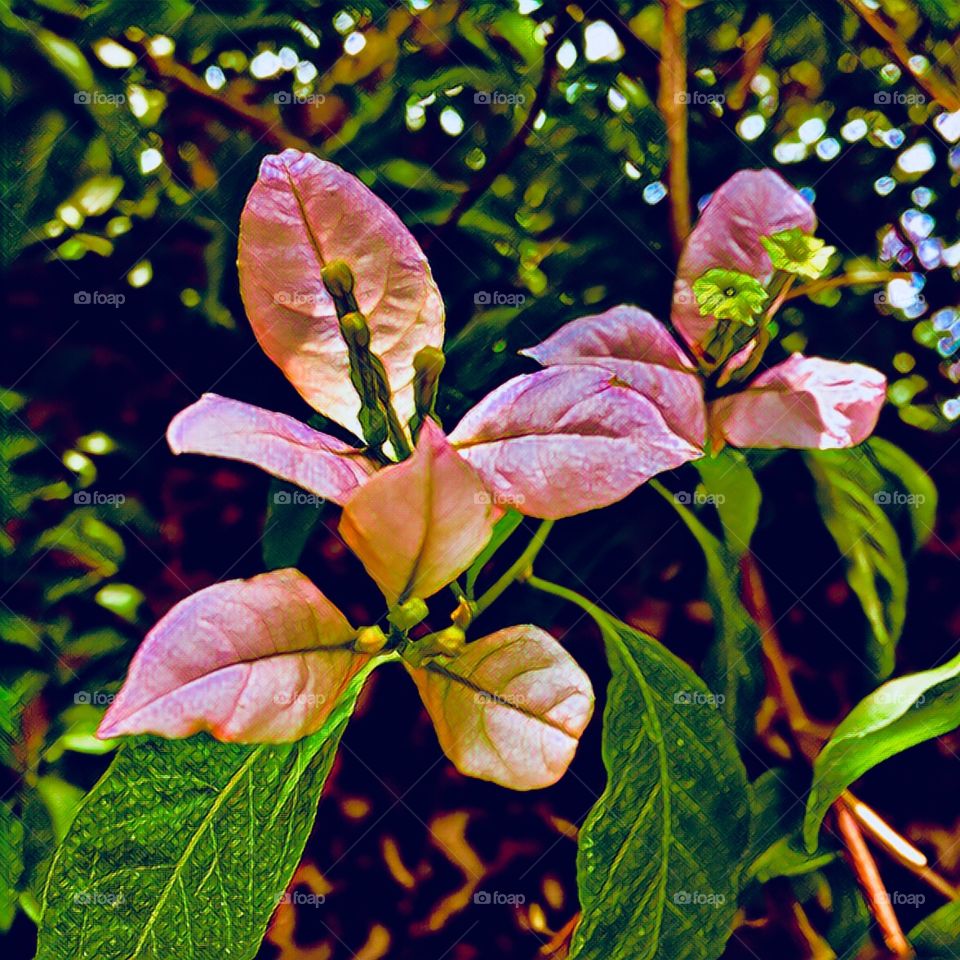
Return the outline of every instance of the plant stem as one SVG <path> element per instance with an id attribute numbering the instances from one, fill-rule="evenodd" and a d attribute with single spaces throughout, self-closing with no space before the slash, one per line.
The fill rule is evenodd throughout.
<path id="1" fill-rule="evenodd" d="M 912 65 L 913 55 L 895 27 L 890 24 L 876 11 L 867 6 L 862 0 L 844 0 L 847 6 L 853 10 L 887 45 L 900 66 L 911 75 L 915 83 L 933 99 L 952 112 L 960 109 L 960 94 L 948 84 L 948 82 L 930 69 L 924 71 Z"/>
<path id="2" fill-rule="evenodd" d="M 847 286 L 868 285 L 886 283 L 893 279 L 910 279 L 912 274 L 908 272 L 863 272 L 843 274 L 836 277 L 815 281 L 792 289 L 782 300 L 788 301 L 827 289 Z"/>
<path id="3" fill-rule="evenodd" d="M 685 35 L 686 8 L 681 0 L 663 0 L 663 23 L 659 77 L 658 107 L 666 125 L 666 136 L 669 150 L 667 175 L 671 217 L 671 230 L 674 252 L 678 257 L 691 228 L 690 192 L 688 170 L 687 115 L 687 77 Z"/>
<path id="4" fill-rule="evenodd" d="M 869 850 L 856 820 L 845 802 L 841 798 L 834 805 L 837 830 L 843 840 L 850 861 L 873 915 L 876 919 L 886 946 L 895 957 L 910 957 L 913 952 L 905 937 L 874 859 Z"/>
<path id="5" fill-rule="evenodd" d="M 539 578 L 531 573 L 525 578 L 525 582 L 530 586 L 541 591 L 564 599 L 577 606 L 594 619 L 601 627 L 607 619 L 606 613 L 599 607 L 588 600 L 580 594 L 561 585 Z"/>
<path id="6" fill-rule="evenodd" d="M 528 580 L 531 576 L 531 568 L 533 562 L 545 544 L 546 539 L 555 522 L 554 520 L 544 520 L 540 525 L 528 544 L 517 559 L 492 586 L 477 599 L 473 606 L 473 612 L 474 618 L 478 616 L 502 595 L 508 587 L 518 580 Z"/>

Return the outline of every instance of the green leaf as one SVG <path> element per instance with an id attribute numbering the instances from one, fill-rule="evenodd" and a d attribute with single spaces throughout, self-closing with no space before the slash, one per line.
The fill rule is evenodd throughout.
<path id="1" fill-rule="evenodd" d="M 868 644 L 867 653 L 871 668 L 877 680 L 889 676 L 894 667 L 896 646 L 902 631 L 906 610 L 907 586 L 906 566 L 897 532 L 882 506 L 887 497 L 882 476 L 862 450 L 854 448 L 847 450 L 806 452 L 805 458 L 816 483 L 817 497 L 823 519 L 846 563 L 848 582 L 859 599 L 870 627 L 872 642 Z"/>
<path id="2" fill-rule="evenodd" d="M 873 437 L 864 445 L 876 465 L 887 475 L 888 486 L 895 485 L 897 489 L 884 491 L 888 496 L 880 498 L 885 501 L 889 513 L 892 508 L 899 508 L 900 512 L 907 514 L 913 534 L 913 550 L 919 549 L 930 539 L 935 525 L 938 500 L 938 494 L 935 484 L 921 466 L 904 451 L 893 444 L 878 437 Z"/>
<path id="3" fill-rule="evenodd" d="M 815 847 L 820 826 L 827 810 L 846 788 L 871 768 L 908 748 L 951 731 L 960 726 L 960 655 L 940 667 L 895 679 L 883 685 L 857 704 L 838 726 L 816 759 L 804 824 L 804 840 L 809 851 Z"/>
<path id="4" fill-rule="evenodd" d="M 466 574 L 466 594 L 469 599 L 474 599 L 476 582 L 482 570 L 500 548 L 518 528 L 523 520 L 523 515 L 511 508 L 495 523 L 491 538 L 487 544 L 471 565 Z"/>
<path id="5" fill-rule="evenodd" d="M 702 549 L 706 564 L 706 594 L 714 617 L 715 637 L 703 665 L 704 678 L 712 691 L 730 728 L 745 739 L 752 735 L 755 713 L 762 695 L 763 681 L 760 656 L 760 636 L 756 624 L 741 603 L 739 593 L 740 576 L 737 572 L 737 559 L 701 522 L 695 514 L 680 502 L 677 495 L 671 495 L 654 481 L 655 486 L 672 504 Z"/>
<path id="6" fill-rule="evenodd" d="M 751 841 L 745 860 L 747 877 L 763 884 L 774 878 L 805 875 L 820 869 L 835 859 L 836 855 L 833 851 L 818 851 L 813 854 L 806 853 L 802 845 L 802 798 L 807 788 L 806 779 L 787 769 L 770 769 L 750 785 L 751 823 Z"/>
<path id="7" fill-rule="evenodd" d="M 611 672 L 603 731 L 603 755 L 609 782 L 582 829 L 578 859 L 578 878 L 583 915 L 574 937 L 571 957 L 580 960 L 687 960 L 718 957 L 729 935 L 739 889 L 739 861 L 748 843 L 749 821 L 746 775 L 732 736 L 705 685 L 691 669 L 657 642 L 596 610 L 593 614 L 603 630 Z"/>
<path id="8" fill-rule="evenodd" d="M 724 541 L 730 553 L 739 558 L 748 548 L 758 521 L 761 499 L 760 488 L 742 452 L 727 446 L 718 454 L 693 461 L 697 469 L 720 518 L 724 534 Z"/>
<path id="9" fill-rule="evenodd" d="M 941 907 L 918 924 L 909 933 L 907 938 L 917 953 L 917 960 L 955 960 L 960 950 L 960 901 L 953 901 Z"/>
<path id="10" fill-rule="evenodd" d="M 4 803 L 0 805 L 0 931 L 8 931 L 15 917 L 17 906 L 17 886 L 23 870 L 23 825 L 8 804 Z"/>
<path id="11" fill-rule="evenodd" d="M 202 735 L 183 740 L 140 739 L 125 747 L 83 803 L 70 832 L 55 856 L 46 884 L 37 960 L 72 960 L 84 956 L 107 960 L 187 956 L 194 960 L 244 960 L 255 957 L 267 923 L 300 858 L 343 731 L 364 680 L 365 674 L 359 676 L 322 731 L 294 744 L 252 746 L 220 743 Z"/>
<path id="12" fill-rule="evenodd" d="M 324 504 L 309 499 L 300 488 L 272 478 L 269 486 L 268 501 L 261 544 L 263 560 L 268 571 L 297 566 L 307 542 L 321 521 L 324 510 Z"/>

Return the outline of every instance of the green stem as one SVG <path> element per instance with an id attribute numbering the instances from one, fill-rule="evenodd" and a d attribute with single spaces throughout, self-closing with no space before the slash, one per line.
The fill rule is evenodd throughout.
<path id="1" fill-rule="evenodd" d="M 546 539 L 555 522 L 554 520 L 545 520 L 540 525 L 525 549 L 517 559 L 505 572 L 474 604 L 474 617 L 478 616 L 494 602 L 517 580 L 522 578 L 527 579 L 530 575 L 529 571 L 534 560 L 544 546 Z"/>
<path id="2" fill-rule="evenodd" d="M 594 619 L 600 628 L 606 633 L 609 626 L 610 616 L 598 606 L 575 591 L 561 585 L 543 579 L 531 574 L 525 580 L 528 585 L 543 592 L 562 598 L 577 606 Z"/>

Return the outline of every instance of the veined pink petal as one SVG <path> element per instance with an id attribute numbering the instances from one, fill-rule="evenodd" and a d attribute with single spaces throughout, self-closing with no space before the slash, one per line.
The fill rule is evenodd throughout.
<path id="1" fill-rule="evenodd" d="M 500 504 L 508 504 L 531 516 L 552 518 L 568 516 L 614 503 L 656 474 L 702 456 L 702 449 L 670 429 L 656 403 L 609 370 L 585 364 L 554 366 L 535 373 L 514 378 L 493 391 L 464 416 L 449 439 L 480 474 Z"/>
<path id="2" fill-rule="evenodd" d="M 705 338 L 715 321 L 711 318 L 701 316 L 692 288 L 693 282 L 706 271 L 716 267 L 741 271 L 764 281 L 772 274 L 771 261 L 759 238 L 796 227 L 808 233 L 816 228 L 816 218 L 813 208 L 802 195 L 772 170 L 742 170 L 728 179 L 712 196 L 686 243 L 681 255 L 674 290 L 672 323 L 695 352 L 699 352 Z"/>
<path id="3" fill-rule="evenodd" d="M 656 403 L 669 428 L 699 448 L 705 440 L 706 422 L 701 380 L 693 366 L 668 329 L 649 312 L 630 305 L 619 305 L 600 314 L 582 317 L 566 324 L 540 344 L 520 352 L 547 366 L 583 363 L 603 366 L 632 387 Z"/>
<path id="4" fill-rule="evenodd" d="M 466 569 L 490 539 L 494 520 L 490 499 L 479 477 L 464 459 L 460 457 L 431 419 L 425 420 L 416 449 L 408 459 L 385 468 L 373 475 L 347 502 L 340 521 L 340 533 L 392 605 L 414 597 L 426 599 L 447 585 Z"/>
<path id="5" fill-rule="evenodd" d="M 855 446 L 873 433 L 885 397 L 886 379 L 879 371 L 860 364 L 794 355 L 758 376 L 745 391 L 713 402 L 709 410 L 711 436 L 715 442 L 726 442 L 738 447 L 831 449 Z"/>
<path id="6" fill-rule="evenodd" d="M 397 215 L 353 175 L 313 155 L 288 150 L 263 159 L 258 180 L 250 192 L 242 215 L 238 263 L 242 295 L 252 327 L 264 351 L 277 364 L 308 403 L 359 436 L 359 400 L 350 384 L 347 350 L 339 330 L 335 307 L 320 278 L 323 265 L 337 259 L 345 261 L 356 277 L 355 298 L 371 329 L 371 348 L 384 362 L 400 421 L 405 424 L 414 411 L 413 356 L 425 345 L 441 346 L 443 339 L 443 304 L 423 252 Z"/>
<path id="7" fill-rule="evenodd" d="M 435 726 L 442 750 L 462 774 L 488 780 L 519 791 L 549 786 L 557 781 L 569 766 L 581 735 L 593 714 L 594 696 L 590 680 L 573 659 L 552 636 L 534 625 L 509 627 L 468 644 L 459 657 L 432 661 L 423 668 L 407 666 Z"/>
<path id="8" fill-rule="evenodd" d="M 374 465 L 356 449 L 331 436 L 315 430 L 289 416 L 213 394 L 204 394 L 198 401 L 180 412 L 170 423 L 167 433 L 168 442 L 174 453 L 193 453 L 223 457 L 252 464 L 279 478 L 289 481 L 317 495 L 342 505 L 350 495 L 373 471 Z"/>
<path id="9" fill-rule="evenodd" d="M 97 734 L 103 738 L 147 732 L 178 739 L 206 729 L 220 740 L 238 742 L 286 742 L 318 731 L 355 675 L 370 661 L 369 656 L 358 654 L 348 646 L 355 632 L 345 618 L 308 579 L 294 569 L 283 569 L 244 580 L 227 581 L 202 590 L 175 605 L 148 634 L 133 659 L 123 688 L 105 715 Z"/>

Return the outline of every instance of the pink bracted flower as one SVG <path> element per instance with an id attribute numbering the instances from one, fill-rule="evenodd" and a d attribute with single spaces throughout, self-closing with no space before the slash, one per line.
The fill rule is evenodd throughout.
<path id="1" fill-rule="evenodd" d="M 239 265 L 241 289 L 252 326 L 265 351 L 312 406 L 359 437 L 353 446 L 284 415 L 209 393 L 179 414 L 170 425 L 167 438 L 173 451 L 221 456 L 248 462 L 341 506 L 384 462 L 358 439 L 366 434 L 349 339 L 381 361 L 388 395 L 387 414 L 396 413 L 387 440 L 394 455 L 411 437 L 410 422 L 426 416 L 442 360 L 443 305 L 422 251 L 395 213 L 353 176 L 314 156 L 289 150 L 266 158 L 242 214 Z M 603 365 L 559 377 L 550 373 L 512 380 L 467 415 L 450 437 L 454 445 L 482 476 L 497 503 L 509 504 L 528 516 L 558 518 L 605 506 L 622 498 L 652 476 L 701 455 L 702 436 L 666 418 L 659 396 L 644 386 L 613 377 Z M 347 266 L 347 281 L 332 271 L 330 265 Z"/>
<path id="2" fill-rule="evenodd" d="M 148 733 L 180 738 L 204 730 L 227 742 L 283 742 L 320 731 L 347 692 L 356 691 L 377 664 L 402 657 L 435 724 L 441 746 L 461 772 L 522 790 L 549 785 L 563 775 L 593 710 L 591 681 L 552 636 L 534 625 L 513 626 L 467 644 L 456 626 L 411 643 L 406 632 L 426 615 L 425 601 L 463 573 L 490 539 L 496 510 L 481 478 L 432 420 L 443 330 L 443 306 L 421 250 L 394 213 L 353 177 L 315 157 L 289 151 L 266 159 L 243 212 L 239 266 L 242 291 L 258 340 L 310 404 L 368 442 L 351 445 L 283 415 L 209 393 L 174 418 L 167 433 L 173 451 L 219 455 L 248 462 L 343 506 L 339 532 L 383 592 L 390 610 L 390 637 L 378 625 L 356 629 L 306 577 L 291 568 L 212 586 L 178 603 L 148 634 L 98 732 L 101 737 Z"/>
<path id="3" fill-rule="evenodd" d="M 391 608 L 392 636 L 403 640 L 387 650 L 388 637 L 377 625 L 358 629 L 302 574 L 290 568 L 211 586 L 181 601 L 152 629 L 134 657 L 125 683 L 97 730 L 101 738 L 147 733 L 181 738 L 204 730 L 227 742 L 281 742 L 295 740 L 320 730 L 349 689 L 356 689 L 380 662 L 401 659 L 396 647 L 406 646 L 405 628 L 427 613 L 422 603 L 461 574 L 485 545 L 492 531 L 492 507 L 480 479 L 429 420 L 411 457 L 379 471 L 349 498 L 340 521 L 340 533 L 379 586 Z M 552 785 L 565 771 L 592 713 L 594 698 L 590 680 L 552 635 L 530 624 L 510 627 L 466 644 L 456 626 L 415 642 L 413 653 L 402 658 L 435 724 L 441 747 L 461 772 L 518 790 Z"/>
<path id="4" fill-rule="evenodd" d="M 719 369 L 718 387 L 748 373 L 761 354 L 764 331 L 754 326 L 752 317 L 768 299 L 766 287 L 776 274 L 772 254 L 781 270 L 801 274 L 826 262 L 822 242 L 810 236 L 817 222 L 810 203 L 771 170 L 738 172 L 715 192 L 683 250 L 674 291 L 672 322 L 699 363 L 699 371 L 660 321 L 640 308 L 624 305 L 568 323 L 543 342 L 523 352 L 548 369 L 516 378 L 495 390 L 466 415 L 449 438 L 494 488 L 505 492 L 516 483 L 516 465 L 508 456 L 496 454 L 476 440 L 501 429 L 502 422 L 519 423 L 543 409 L 539 397 L 567 391 L 576 394 L 585 380 L 607 374 L 610 386 L 626 386 L 654 402 L 674 442 L 669 451 L 692 460 L 727 443 L 740 447 L 829 449 L 857 445 L 873 432 L 884 400 L 886 382 L 882 373 L 863 365 L 795 355 L 757 375 L 752 381 L 705 402 L 704 385 L 709 374 Z M 606 469 L 590 476 L 591 481 L 607 486 L 612 500 L 616 489 L 630 488 L 623 463 L 612 455 Z M 655 443 L 646 455 L 650 464 L 663 452 Z M 543 462 L 545 473 L 563 471 L 560 463 Z M 676 466 L 668 455 L 659 462 Z"/>

